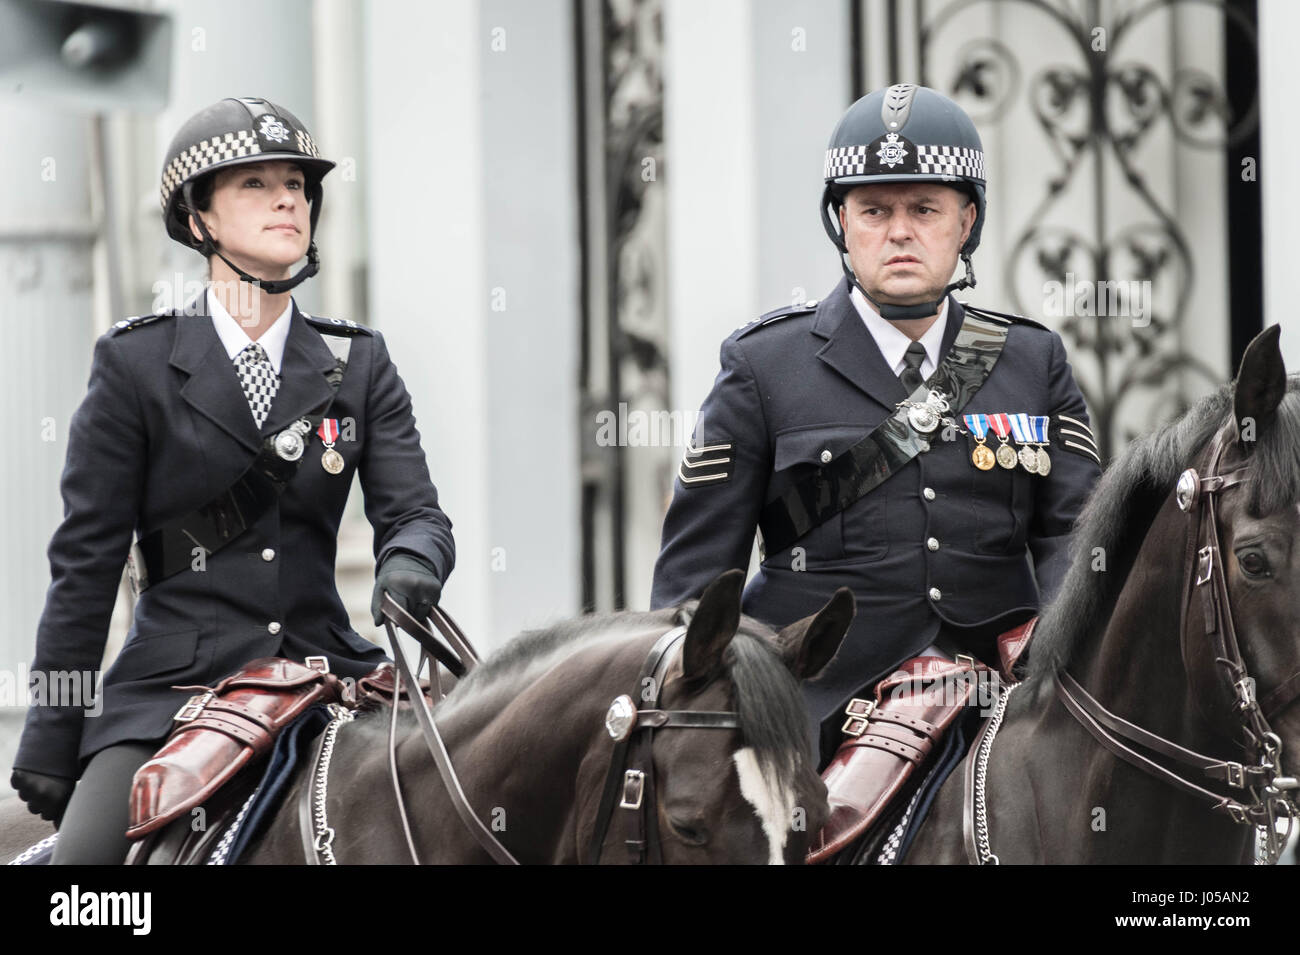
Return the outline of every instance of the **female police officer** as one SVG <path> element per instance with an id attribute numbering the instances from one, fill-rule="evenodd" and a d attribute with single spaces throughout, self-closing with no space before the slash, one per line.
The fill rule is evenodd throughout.
<path id="1" fill-rule="evenodd" d="M 351 629 L 334 583 L 336 534 L 354 473 L 359 472 L 378 565 L 372 614 L 385 590 L 419 618 L 427 615 L 455 561 L 450 522 L 438 506 L 407 395 L 381 335 L 353 323 L 309 317 L 294 305 L 289 291 L 318 270 L 314 233 L 321 209 L 322 179 L 332 166 L 294 115 L 266 100 L 228 98 L 204 110 L 183 125 L 168 152 L 161 183 L 167 234 L 208 257 L 212 281 L 206 292 L 182 311 L 121 321 L 96 344 L 87 396 L 72 419 L 62 489 L 66 515 L 49 546 L 52 580 L 38 631 L 33 675 L 98 669 L 121 570 L 135 529 L 134 570 L 143 586 L 125 647 L 106 676 L 93 710 L 52 698 L 30 707 L 11 781 L 31 810 L 61 825 L 54 862 L 115 864 L 125 857 L 130 779 L 168 733 L 180 701 L 173 685 L 212 684 L 253 658 L 325 656 L 333 673 L 360 678 L 385 656 Z M 305 255 L 308 262 L 292 277 L 289 269 Z"/>

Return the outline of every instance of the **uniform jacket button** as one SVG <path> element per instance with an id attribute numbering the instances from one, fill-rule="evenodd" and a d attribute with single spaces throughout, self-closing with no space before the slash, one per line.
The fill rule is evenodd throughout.
<path id="1" fill-rule="evenodd" d="M 936 495 L 934 489 L 927 487 L 923 489 L 923 495 L 927 501 L 931 501 L 935 500 Z"/>
<path id="2" fill-rule="evenodd" d="M 281 624 L 278 622 L 270 622 L 267 627 L 269 633 L 273 635 L 278 634 L 281 629 Z M 937 591 L 932 591 L 932 594 L 937 593 Z"/>
<path id="3" fill-rule="evenodd" d="M 938 540 L 933 537 L 927 538 L 926 545 L 930 551 L 937 551 L 940 545 Z"/>
<path id="4" fill-rule="evenodd" d="M 264 561 L 272 561 L 275 556 L 275 551 L 271 548 L 266 548 L 261 551 L 261 556 Z"/>
<path id="5" fill-rule="evenodd" d="M 833 458 L 832 454 L 829 450 L 825 449 L 821 452 L 820 457 L 821 463 L 826 464 L 831 462 Z"/>
<path id="6" fill-rule="evenodd" d="M 940 589 L 932 587 L 929 591 L 929 596 L 931 600 L 938 601 L 940 600 L 942 595 Z"/>

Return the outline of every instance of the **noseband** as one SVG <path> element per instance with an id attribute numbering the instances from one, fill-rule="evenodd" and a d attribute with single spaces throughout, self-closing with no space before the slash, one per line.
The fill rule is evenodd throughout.
<path id="1" fill-rule="evenodd" d="M 1298 811 L 1292 793 L 1300 786 L 1295 778 L 1283 775 L 1280 759 L 1283 742 L 1268 723 L 1300 696 L 1300 671 L 1288 678 L 1261 704 L 1256 698 L 1255 681 L 1248 675 L 1234 625 L 1217 525 L 1216 498 L 1220 493 L 1243 483 L 1250 473 L 1247 465 L 1222 475 L 1218 472 L 1234 426 L 1230 424 L 1216 433 L 1206 476 L 1189 467 L 1180 477 L 1175 488 L 1175 501 L 1189 519 L 1184 563 L 1185 588 L 1181 605 L 1180 640 L 1185 667 L 1191 675 L 1188 647 L 1190 610 L 1199 594 L 1203 631 L 1210 642 L 1243 734 L 1250 763 L 1215 759 L 1184 748 L 1116 716 L 1099 703 L 1063 669 L 1055 677 L 1057 691 L 1068 711 L 1105 747 L 1129 763 L 1187 793 L 1239 823 L 1256 826 L 1261 863 L 1275 864 L 1283 849 Z M 1121 737 L 1198 771 L 1205 777 L 1242 792 L 1240 799 L 1215 793 L 1126 746 Z M 1287 819 L 1286 833 L 1279 835 L 1276 824 L 1279 818 Z"/>
<path id="2" fill-rule="evenodd" d="M 739 713 L 659 709 L 659 702 L 667 669 L 686 635 L 687 626 L 679 626 L 663 634 L 649 651 L 633 691 L 649 706 L 639 710 L 630 695 L 619 695 L 606 713 L 605 726 L 615 744 L 586 861 L 598 863 L 616 804 L 623 811 L 631 831 L 626 843 L 631 863 L 663 862 L 658 827 L 652 742 L 655 729 L 740 729 Z M 419 864 L 396 772 L 395 732 L 398 697 L 401 686 L 405 685 L 424 739 L 459 817 L 481 846 L 498 863 L 517 865 L 519 861 L 506 849 L 470 806 L 423 693 L 397 640 L 393 623 L 415 638 L 422 648 L 420 670 L 428 661 L 433 691 L 440 697 L 435 660 L 460 677 L 479 663 L 471 644 L 451 618 L 435 607 L 431 618 L 447 643 L 440 642 L 426 626 L 417 621 L 386 594 L 382 608 L 400 677 L 395 686 L 389 744 L 392 779 L 411 857 Z"/>

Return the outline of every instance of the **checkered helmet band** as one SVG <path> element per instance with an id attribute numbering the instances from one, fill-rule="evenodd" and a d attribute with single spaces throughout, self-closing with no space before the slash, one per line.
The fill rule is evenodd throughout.
<path id="1" fill-rule="evenodd" d="M 931 175 L 974 180 L 982 184 L 986 181 L 983 151 L 973 148 L 942 145 L 915 145 L 895 135 L 892 142 L 883 139 L 872 144 L 838 147 L 827 149 L 824 168 L 824 179 L 829 182 L 849 177 L 870 176 Z"/>

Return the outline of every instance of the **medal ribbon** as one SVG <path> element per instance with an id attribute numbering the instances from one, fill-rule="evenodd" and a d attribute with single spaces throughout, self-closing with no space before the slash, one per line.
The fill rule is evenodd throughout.
<path id="1" fill-rule="evenodd" d="M 989 423 L 989 416 L 985 414 L 968 414 L 963 416 L 964 422 L 977 440 L 982 442 L 987 434 Z"/>
<path id="2" fill-rule="evenodd" d="M 1047 444 L 1048 438 L 1048 429 L 1050 420 L 1050 416 L 1032 416 L 1031 422 L 1035 442 L 1043 445 Z"/>
<path id="3" fill-rule="evenodd" d="M 324 444 L 328 446 L 333 444 L 337 439 L 339 434 L 338 419 L 327 418 L 322 420 L 316 432 Z"/>
<path id="4" fill-rule="evenodd" d="M 1025 413 L 1016 413 L 1009 416 L 1012 431 L 1016 442 L 1023 445 L 1031 442 L 1030 426 L 1028 420 L 1028 415 Z"/>
<path id="5" fill-rule="evenodd" d="M 986 415 L 990 426 L 1000 439 L 1005 441 L 1010 431 L 1010 427 L 1007 414 L 1002 413 Z"/>

